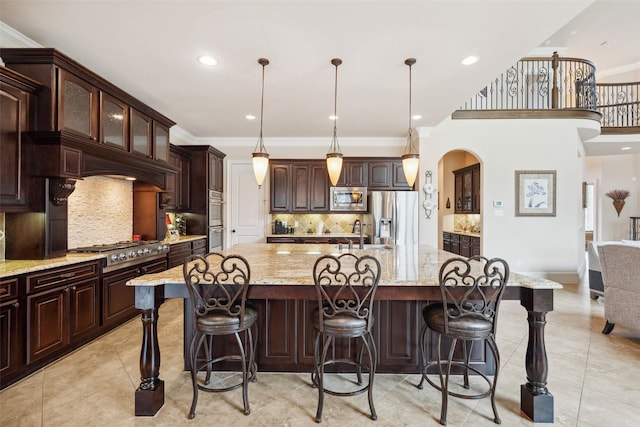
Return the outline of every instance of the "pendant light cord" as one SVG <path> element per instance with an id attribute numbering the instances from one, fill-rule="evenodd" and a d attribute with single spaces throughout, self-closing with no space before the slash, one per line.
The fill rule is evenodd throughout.
<path id="1" fill-rule="evenodd" d="M 409 110 L 407 143 L 407 147 L 408 151 L 406 154 L 414 154 L 413 140 L 412 133 L 412 67 L 416 62 L 416 58 L 409 58 L 405 60 L 405 64 L 409 67 Z"/>
<path id="2" fill-rule="evenodd" d="M 342 60 L 338 58 L 334 58 L 331 62 L 335 67 L 334 92 L 334 119 L 333 136 L 331 148 L 331 153 L 340 153 L 339 143 L 337 137 L 337 97 L 338 89 L 337 91 L 338 79 L 338 66 L 342 64 Z"/>
<path id="3" fill-rule="evenodd" d="M 263 125 L 263 116 L 264 98 L 264 94 L 265 68 L 266 64 L 262 62 L 262 81 L 261 96 L 261 100 L 260 127 L 259 136 L 261 141 L 261 145 L 262 145 Z"/>

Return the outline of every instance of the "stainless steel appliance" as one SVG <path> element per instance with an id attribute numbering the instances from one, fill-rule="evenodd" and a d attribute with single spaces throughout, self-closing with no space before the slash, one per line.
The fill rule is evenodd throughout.
<path id="1" fill-rule="evenodd" d="M 223 204 L 222 193 L 213 190 L 209 190 L 209 227 L 218 227 L 223 225 Z"/>
<path id="2" fill-rule="evenodd" d="M 363 212 L 367 210 L 367 187 L 331 187 L 330 192 L 330 211 L 348 211 Z"/>
<path id="3" fill-rule="evenodd" d="M 97 253 L 104 254 L 106 258 L 106 263 L 103 272 L 108 272 L 165 257 L 169 250 L 169 244 L 158 241 L 126 241 L 110 244 L 106 244 L 81 247 L 69 250 L 72 253 Z"/>
<path id="4" fill-rule="evenodd" d="M 418 244 L 418 218 L 419 212 L 418 201 L 419 193 L 414 191 L 373 191 L 368 194 L 369 206 L 369 213 L 364 223 L 371 224 L 368 231 L 371 236 L 371 243 L 376 244 L 405 245 Z"/>

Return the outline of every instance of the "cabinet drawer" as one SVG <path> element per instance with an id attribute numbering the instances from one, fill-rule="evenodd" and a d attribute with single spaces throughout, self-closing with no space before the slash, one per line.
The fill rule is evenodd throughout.
<path id="1" fill-rule="evenodd" d="M 0 303 L 10 299 L 17 298 L 18 294 L 18 278 L 9 278 L 0 280 Z"/>
<path id="2" fill-rule="evenodd" d="M 48 270 L 42 273 L 31 274 L 26 276 L 27 290 L 27 294 L 63 285 L 98 276 L 99 274 L 99 267 L 97 261 L 92 263 L 80 264 L 69 267 Z"/>
<path id="3" fill-rule="evenodd" d="M 205 248 L 206 248 L 206 239 L 200 239 L 192 242 L 192 249 L 194 253 L 199 250 Z"/>

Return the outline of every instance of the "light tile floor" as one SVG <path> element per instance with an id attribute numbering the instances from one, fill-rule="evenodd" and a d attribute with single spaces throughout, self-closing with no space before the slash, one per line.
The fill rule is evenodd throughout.
<path id="1" fill-rule="evenodd" d="M 168 300 L 160 309 L 159 338 L 162 349 L 161 377 L 165 382 L 165 405 L 155 417 L 134 418 L 134 391 L 139 383 L 139 355 L 141 328 L 139 320 L 135 319 L 59 361 L 43 369 L 0 393 L 0 426 L 144 426 L 203 425 L 246 426 L 313 426 L 318 392 L 310 387 L 308 374 L 259 373 L 259 382 L 251 384 L 249 392 L 251 415 L 243 416 L 241 391 L 212 394 L 201 393 L 195 420 L 186 420 L 192 393 L 189 375 L 182 371 L 182 306 L 180 300 Z M 547 315 L 546 340 L 550 366 L 548 386 L 555 399 L 555 424 L 562 426 L 640 426 L 640 333 L 618 326 L 607 336 L 600 333 L 603 326 L 603 302 L 590 300 L 586 284 L 570 285 L 555 293 L 555 310 Z M 411 426 L 439 425 L 440 394 L 428 385 L 422 390 L 415 389 L 419 375 L 380 375 L 376 376 L 374 396 L 379 420 L 370 421 L 366 394 L 349 398 L 326 396 L 322 426 L 346 425 Z M 497 403 L 503 426 L 535 425 L 519 412 L 519 385 L 525 382 L 524 362 L 527 340 L 526 313 L 517 301 L 504 301 L 501 307 L 498 336 L 503 366 L 498 384 Z M 448 426 L 493 426 L 491 407 L 488 398 L 479 401 L 450 399 Z"/>

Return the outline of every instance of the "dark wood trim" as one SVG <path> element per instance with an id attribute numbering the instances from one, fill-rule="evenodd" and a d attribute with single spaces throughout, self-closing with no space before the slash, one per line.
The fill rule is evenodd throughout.
<path id="1" fill-rule="evenodd" d="M 617 135 L 636 134 L 640 134 L 640 126 L 620 127 L 607 127 L 603 126 L 601 129 L 601 135 Z"/>

